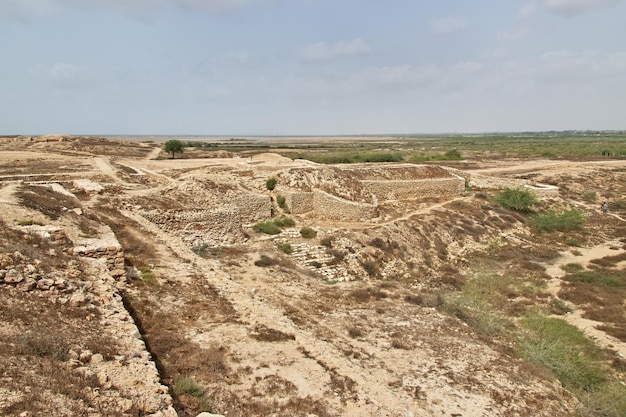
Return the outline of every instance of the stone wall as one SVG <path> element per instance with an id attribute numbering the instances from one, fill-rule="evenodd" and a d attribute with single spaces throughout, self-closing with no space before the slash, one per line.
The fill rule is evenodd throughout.
<path id="1" fill-rule="evenodd" d="M 240 194 L 229 201 L 229 205 L 236 207 L 241 220 L 246 223 L 253 223 L 271 217 L 272 211 L 272 205 L 271 198 L 264 195 L 244 194 Z"/>
<path id="2" fill-rule="evenodd" d="M 320 190 L 315 190 L 311 192 L 289 193 L 286 196 L 286 201 L 292 214 L 303 214 L 313 211 L 316 213 L 316 217 L 334 220 L 356 221 L 378 217 L 378 208 L 374 205 L 361 203 L 357 203 L 334 196 Z"/>
<path id="3" fill-rule="evenodd" d="M 369 180 L 363 181 L 364 187 L 375 196 L 379 202 L 391 200 L 407 200 L 438 196 L 448 196 L 457 195 L 463 192 L 465 184 L 464 179 L 457 177 L 415 180 L 406 180 L 384 181 Z"/>

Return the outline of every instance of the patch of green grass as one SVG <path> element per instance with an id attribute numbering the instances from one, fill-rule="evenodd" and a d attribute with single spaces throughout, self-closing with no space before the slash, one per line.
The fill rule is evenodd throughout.
<path id="1" fill-rule="evenodd" d="M 530 224 L 533 230 L 539 233 L 553 232 L 557 231 L 564 232 L 582 230 L 585 220 L 583 214 L 578 210 L 571 210 L 560 213 L 550 211 L 535 215 L 532 219 Z"/>
<path id="2" fill-rule="evenodd" d="M 597 285 L 607 287 L 621 287 L 625 285 L 626 276 L 622 273 L 616 271 L 596 270 L 583 271 L 579 270 L 566 277 L 570 281 L 577 282 L 581 282 L 593 285 Z"/>
<path id="3" fill-rule="evenodd" d="M 261 222 L 257 223 L 253 226 L 253 230 L 257 232 L 261 232 L 266 234 L 275 235 L 279 234 L 281 231 L 281 227 L 276 224 L 275 222 L 271 221 L 264 221 L 266 222 Z"/>
<path id="4" fill-rule="evenodd" d="M 561 266 L 561 269 L 568 273 L 576 273 L 584 270 L 585 269 L 583 265 L 579 263 L 569 263 Z"/>
<path id="5" fill-rule="evenodd" d="M 515 189 L 510 188 L 506 188 L 494 196 L 493 201 L 505 208 L 523 213 L 527 213 L 532 211 L 534 207 L 538 204 L 539 200 L 535 193 L 531 192 L 531 191 L 519 188 Z"/>
<path id="6" fill-rule="evenodd" d="M 600 349 L 579 330 L 561 319 L 551 318 L 538 311 L 532 311 L 522 318 L 520 322 L 521 330 L 518 337 L 518 346 L 520 354 L 525 359 L 546 367 L 559 379 L 566 389 L 578 393 L 595 391 L 603 387 L 607 380 L 604 358 Z"/>
<path id="7" fill-rule="evenodd" d="M 145 282 L 146 283 L 152 283 L 156 282 L 156 278 L 152 270 L 149 266 L 140 266 L 136 269 L 141 273 L 140 276 L 141 281 Z"/>
<path id="8" fill-rule="evenodd" d="M 291 227 L 295 225 L 295 221 L 291 218 L 286 216 L 281 216 L 270 221 L 266 221 L 257 223 L 252 227 L 254 231 L 272 235 L 276 235 L 280 233 L 283 227 Z"/>
<path id="9" fill-rule="evenodd" d="M 273 223 L 279 227 L 283 228 L 284 227 L 291 227 L 295 226 L 296 222 L 290 217 L 285 216 L 281 216 L 273 220 Z"/>
<path id="10" fill-rule="evenodd" d="M 286 254 L 290 254 L 294 251 L 293 250 L 292 246 L 288 243 L 280 243 L 277 245 L 279 250 L 280 250 Z"/>
<path id="11" fill-rule="evenodd" d="M 196 382 L 190 377 L 184 376 L 176 379 L 174 383 L 174 390 L 178 395 L 183 394 L 188 394 L 198 398 L 202 397 L 204 393 L 204 388 Z"/>

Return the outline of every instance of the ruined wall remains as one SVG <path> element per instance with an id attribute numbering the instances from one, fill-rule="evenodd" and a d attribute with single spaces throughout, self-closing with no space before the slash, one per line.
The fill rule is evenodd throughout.
<path id="1" fill-rule="evenodd" d="M 455 177 L 446 178 L 411 180 L 379 181 L 369 180 L 363 181 L 364 187 L 376 197 L 379 202 L 391 200 L 407 200 L 439 196 L 450 196 L 457 195 L 463 192 L 464 188 L 464 179 Z"/>
<path id="2" fill-rule="evenodd" d="M 371 204 L 357 203 L 340 198 L 320 190 L 315 190 L 311 192 L 289 193 L 286 196 L 286 201 L 290 209 L 290 212 L 294 214 L 302 214 L 313 211 L 316 213 L 316 217 L 334 220 L 356 221 L 378 217 L 378 210 L 376 206 Z"/>
<path id="3" fill-rule="evenodd" d="M 272 205 L 271 198 L 264 195 L 244 194 L 240 194 L 229 200 L 229 205 L 236 207 L 236 208 L 241 219 L 244 223 L 253 223 L 271 217 L 272 209 Z"/>

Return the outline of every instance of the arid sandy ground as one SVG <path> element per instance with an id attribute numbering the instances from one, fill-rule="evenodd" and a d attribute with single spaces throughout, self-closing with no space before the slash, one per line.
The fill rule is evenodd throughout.
<path id="1" fill-rule="evenodd" d="M 200 225 L 190 221 L 174 231 L 174 213 L 224 206 L 229 199 L 247 195 L 272 197 L 274 214 L 289 214 L 275 202 L 293 168 L 317 168 L 315 163 L 268 154 L 245 157 L 163 160 L 160 144 L 109 142 L 95 139 L 36 142 L 15 139 L 2 141 L 0 157 L 0 203 L 5 232 L 1 249 L 7 256 L 4 272 L 36 264 L 34 259 L 19 260 L 12 239 L 37 227 L 61 228 L 70 241 L 62 247 L 66 257 L 50 267 L 65 274 L 72 259 L 82 265 L 93 262 L 71 248 L 119 243 L 124 252 L 124 276 L 110 282 L 109 290 L 119 293 L 159 371 L 161 383 L 169 388 L 177 414 L 184 417 L 206 411 L 232 416 L 574 416 L 579 402 L 554 376 L 521 359 L 507 339 L 478 329 L 443 307 L 481 267 L 516 280 L 528 279 L 541 288 L 531 294 L 511 294 L 504 307 L 513 319 L 531 304 L 549 306 L 561 297 L 562 287 L 571 288 L 563 268 L 574 263 L 591 269 L 594 261 L 618 257 L 609 267 L 623 274 L 625 220 L 621 212 L 600 213 L 599 201 L 623 198 L 626 160 L 576 162 L 547 160 L 469 161 L 463 173 L 472 189 L 455 196 L 383 202 L 379 217 L 360 221 L 329 220 L 323 212 L 292 216 L 296 223 L 274 236 L 253 231 L 253 223 L 232 216 L 232 223 Z M 34 414 L 73 415 L 62 410 L 64 401 L 85 415 L 141 415 L 170 412 L 166 401 L 150 408 L 144 404 L 160 388 L 132 389 L 105 372 L 123 373 L 129 365 L 126 344 L 129 319 L 113 316 L 105 332 L 112 351 L 104 360 L 90 386 L 99 395 L 51 394 L 48 377 L 29 379 L 28 402 L 12 388 L 0 390 L 0 415 Z M 488 197 L 503 186 L 538 185 L 543 207 L 574 207 L 586 213 L 586 231 L 557 237 L 533 234 L 522 216 L 500 209 Z M 626 326 L 611 321 L 612 333 L 602 329 L 603 322 L 586 317 L 589 307 L 566 300 L 572 312 L 557 316 L 581 329 L 610 355 L 626 357 Z M 37 357 L 73 372 L 90 364 L 18 349 L 0 356 L 0 378 L 6 382 L 17 377 L 16 361 L 31 354 L 36 360 L 24 359 L 37 375 Z M 5 300 L 18 294 L 26 312 L 44 300 L 52 306 L 64 306 L 62 296 L 35 290 L 22 291 L 6 281 L 0 292 Z M 99 321 L 85 325 L 81 314 L 70 312 L 67 326 L 87 329 L 72 344 L 92 347 Z M 190 230 L 208 228 L 224 242 L 207 245 L 188 239 Z M 28 322 L 21 317 L 7 323 L 8 311 L 3 309 L 3 333 L 15 337 Z M 54 201 L 24 198 L 25 186 L 41 187 L 39 193 L 54 193 Z M 109 308 L 92 298 L 71 308 L 100 310 Z M 172 216 L 170 226 L 150 220 L 155 213 Z M 46 258 L 51 253 L 19 249 L 22 256 Z M 272 176 L 280 178 L 277 190 L 269 191 L 264 184 Z M 181 388 L 183 377 L 196 383 L 199 391 Z M 92 280 L 87 266 L 81 267 L 80 283 Z M 306 226 L 317 234 L 306 239 L 299 231 Z M 70 193 L 64 201 L 56 191 Z M 50 408 L 50 395 L 59 403 Z M 618 310 L 624 315 L 623 298 Z"/>

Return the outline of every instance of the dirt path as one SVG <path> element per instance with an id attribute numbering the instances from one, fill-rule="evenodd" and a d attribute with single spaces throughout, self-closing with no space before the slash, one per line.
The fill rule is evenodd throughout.
<path id="1" fill-rule="evenodd" d="M 162 150 L 160 146 L 155 148 L 143 159 L 146 160 L 153 160 L 157 158 L 161 153 Z"/>
<path id="2" fill-rule="evenodd" d="M 108 176 L 118 183 L 123 183 L 123 181 L 119 178 L 115 169 L 111 165 L 109 161 L 103 157 L 94 157 L 93 162 L 94 166 L 103 174 Z"/>

